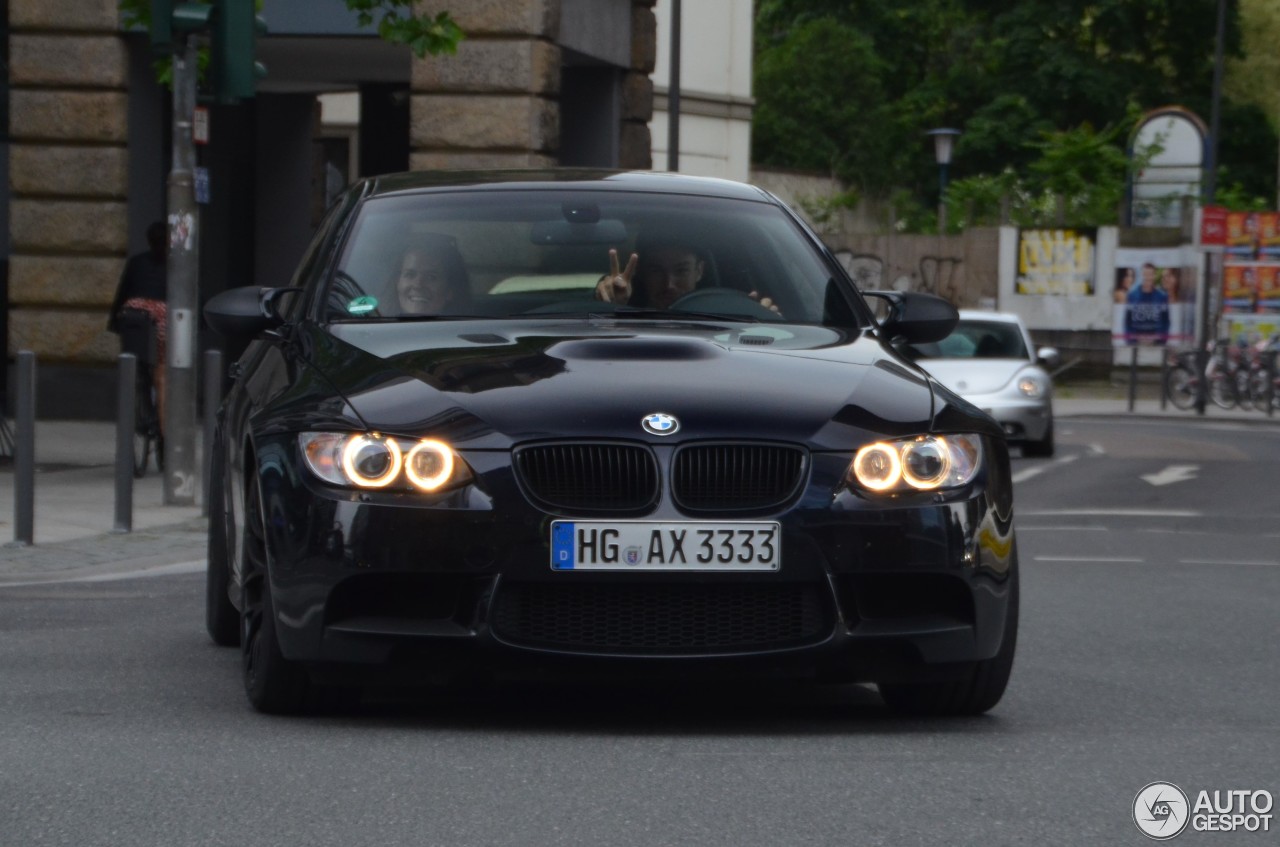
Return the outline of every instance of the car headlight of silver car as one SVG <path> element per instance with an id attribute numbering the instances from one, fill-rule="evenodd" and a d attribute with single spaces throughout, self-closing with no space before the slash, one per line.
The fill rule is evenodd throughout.
<path id="1" fill-rule="evenodd" d="M 983 460 L 982 442 L 980 435 L 963 434 L 929 435 L 871 443 L 859 449 L 849 467 L 848 480 L 852 486 L 874 494 L 884 494 L 915 491 L 928 492 L 966 485 L 976 476 Z"/>
<path id="2" fill-rule="evenodd" d="M 299 446 L 309 469 L 322 480 L 332 485 L 370 490 L 410 490 L 435 493 L 472 482 L 473 476 L 468 466 L 447 443 L 436 439 L 408 439 L 372 433 L 307 432 L 299 435 Z"/>
<path id="3" fill-rule="evenodd" d="M 1019 393 L 1026 397 L 1033 399 L 1038 399 L 1047 395 L 1048 391 L 1047 381 L 1038 374 L 1022 374 L 1016 378 L 1016 385 Z"/>

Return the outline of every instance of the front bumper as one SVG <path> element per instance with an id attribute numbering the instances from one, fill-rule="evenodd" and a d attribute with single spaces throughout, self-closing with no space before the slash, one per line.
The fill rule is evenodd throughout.
<path id="1" fill-rule="evenodd" d="M 814 454 L 808 487 L 785 512 L 767 517 L 782 523 L 782 569 L 773 573 L 567 572 L 550 570 L 550 521 L 561 516 L 538 511 L 520 494 L 503 453 L 469 454 L 478 483 L 429 505 L 410 495 L 358 494 L 326 488 L 286 461 L 273 460 L 270 448 L 259 452 L 277 630 L 283 655 L 320 671 L 385 668 L 402 675 L 484 667 L 499 671 L 538 668 L 687 671 L 712 666 L 738 673 L 781 670 L 843 680 L 886 681 L 918 678 L 931 668 L 943 674 L 995 655 L 1003 638 L 1011 569 L 1017 565 L 1010 509 L 999 510 L 982 479 L 952 500 L 917 494 L 890 504 L 869 501 L 840 488 L 848 458 Z M 664 499 L 648 520 L 689 520 Z M 283 439 L 274 450 L 288 454 L 293 446 Z"/>
<path id="2" fill-rule="evenodd" d="M 1007 394 L 967 395 L 965 399 L 992 416 L 1004 431 L 1008 441 L 1015 443 L 1043 440 L 1049 432 L 1053 418 L 1051 398 L 1039 398 L 1011 397 Z"/>

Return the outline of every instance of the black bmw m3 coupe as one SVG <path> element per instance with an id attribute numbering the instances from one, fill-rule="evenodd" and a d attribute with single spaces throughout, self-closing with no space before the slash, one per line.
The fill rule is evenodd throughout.
<path id="1" fill-rule="evenodd" d="M 974 714 L 994 707 L 1004 692 L 1013 661 L 1018 619 L 1018 577 L 1008 453 L 1000 427 L 898 353 L 908 345 L 940 340 L 956 325 L 955 308 L 929 295 L 877 293 L 875 312 L 813 232 L 776 197 L 745 184 L 656 173 L 514 171 L 388 175 L 359 182 L 332 208 L 287 286 L 232 289 L 210 300 L 204 315 L 223 334 L 252 339 L 219 414 L 210 490 L 207 627 L 215 643 L 242 646 L 245 689 L 253 706 L 267 712 L 300 712 L 332 689 L 357 690 L 374 679 L 420 680 L 456 669 L 584 674 L 788 674 L 840 683 L 875 682 L 889 707 L 914 714 Z"/>

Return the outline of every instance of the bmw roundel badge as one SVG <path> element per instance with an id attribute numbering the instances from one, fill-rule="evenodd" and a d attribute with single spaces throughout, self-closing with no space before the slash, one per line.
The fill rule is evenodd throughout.
<path id="1" fill-rule="evenodd" d="M 659 436 L 668 436 L 677 432 L 680 427 L 679 421 L 673 416 L 669 414 L 659 412 L 647 415 L 642 420 L 642 428 L 648 433 Z"/>

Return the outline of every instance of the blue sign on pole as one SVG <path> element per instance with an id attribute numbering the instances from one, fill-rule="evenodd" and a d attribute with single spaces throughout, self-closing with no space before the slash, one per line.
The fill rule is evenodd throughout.
<path id="1" fill-rule="evenodd" d="M 209 176 L 207 168 L 197 166 L 193 170 L 194 190 L 195 200 L 197 204 L 208 205 L 210 202 L 210 185 Z"/>

